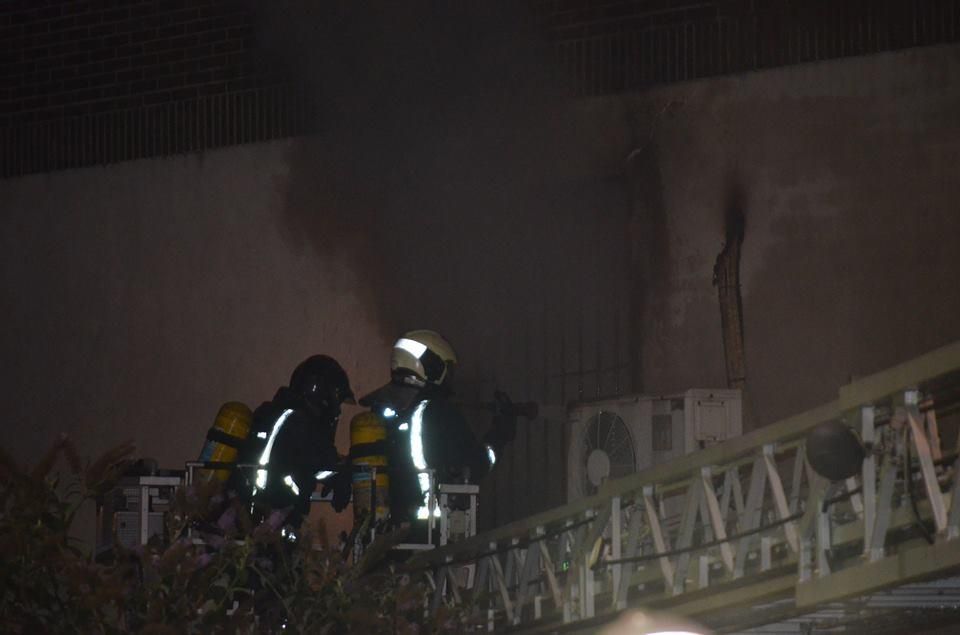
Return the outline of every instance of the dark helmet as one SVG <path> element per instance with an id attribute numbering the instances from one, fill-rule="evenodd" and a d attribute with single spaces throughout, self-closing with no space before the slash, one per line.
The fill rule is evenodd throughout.
<path id="1" fill-rule="evenodd" d="M 299 394 L 314 408 L 320 410 L 335 409 L 338 413 L 341 402 L 356 403 L 350 387 L 348 378 L 346 373 L 336 360 L 326 355 L 316 355 L 310 357 L 297 366 L 290 379 L 290 389 Z"/>

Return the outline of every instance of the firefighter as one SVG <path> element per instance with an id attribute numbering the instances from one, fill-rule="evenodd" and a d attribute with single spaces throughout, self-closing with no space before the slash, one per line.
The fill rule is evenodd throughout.
<path id="1" fill-rule="evenodd" d="M 347 506 L 351 493 L 351 475 L 349 471 L 336 472 L 335 467 L 341 462 L 335 446 L 335 434 L 343 403 L 355 403 L 346 373 L 333 358 L 323 355 L 315 355 L 305 360 L 294 370 L 288 386 L 281 387 L 271 401 L 264 403 L 254 411 L 251 432 L 241 450 L 239 463 L 255 466 L 252 470 L 237 470 L 234 488 L 244 500 L 251 500 L 257 516 L 267 509 L 291 509 L 285 522 L 294 528 L 298 527 L 309 510 L 309 502 L 318 480 L 323 481 L 325 490 L 333 492 L 333 508 L 339 512 Z"/>
<path id="2" fill-rule="evenodd" d="M 515 436 L 516 420 L 509 407 L 498 408 L 490 431 L 481 442 L 474 434 L 459 408 L 451 401 L 457 357 L 451 345 L 438 333 L 427 330 L 416 330 L 403 334 L 393 346 L 391 360 L 391 382 L 361 399 L 360 403 L 380 413 L 388 421 L 387 459 L 390 476 L 390 502 L 392 523 L 398 524 L 428 515 L 428 499 L 432 485 L 427 470 L 434 470 L 434 482 L 478 482 L 490 469 L 501 451 Z M 509 401 L 503 393 L 498 393 L 498 402 L 507 407 Z"/>

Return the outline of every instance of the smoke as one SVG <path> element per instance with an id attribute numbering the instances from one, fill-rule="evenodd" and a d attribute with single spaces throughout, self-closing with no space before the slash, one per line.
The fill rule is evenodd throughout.
<path id="1" fill-rule="evenodd" d="M 493 373 L 505 363 L 519 364 L 514 354 L 520 339 L 544 322 L 555 322 L 586 304 L 593 316 L 598 302 L 616 304 L 608 297 L 627 271 L 624 191 L 608 176 L 620 169 L 625 152 L 594 141 L 598 131 L 565 94 L 558 70 L 520 2 L 326 2 L 285 0 L 256 4 L 259 46 L 283 65 L 297 82 L 307 82 L 317 103 L 319 135 L 298 147 L 291 161 L 284 221 L 292 244 L 345 258 L 367 281 L 366 293 L 390 337 L 408 328 L 433 328 L 444 333 L 462 354 Z"/>

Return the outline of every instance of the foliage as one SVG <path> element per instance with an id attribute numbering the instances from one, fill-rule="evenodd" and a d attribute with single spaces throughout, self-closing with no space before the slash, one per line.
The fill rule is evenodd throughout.
<path id="1" fill-rule="evenodd" d="M 95 562 L 69 534 L 78 509 L 111 489 L 131 462 L 132 445 L 113 448 L 84 468 L 68 438 L 62 437 L 32 470 L 24 470 L 0 449 L 0 620 L 6 632 L 111 633 L 141 632 L 156 635 L 180 633 L 437 633 L 462 631 L 460 617 L 446 612 L 429 621 L 425 619 L 426 588 L 382 562 L 370 561 L 383 555 L 383 547 L 370 549 L 361 564 L 348 566 L 338 550 L 324 544 L 324 532 L 306 533 L 293 543 L 284 537 L 283 513 L 275 512 L 256 527 L 241 506 L 227 504 L 215 489 L 180 489 L 165 540 L 156 539 L 142 548 L 127 550 L 116 544 L 111 562 Z M 217 526 L 202 542 L 185 538 L 186 525 L 207 519 Z M 62 456 L 69 468 L 66 477 L 55 476 L 52 470 Z"/>

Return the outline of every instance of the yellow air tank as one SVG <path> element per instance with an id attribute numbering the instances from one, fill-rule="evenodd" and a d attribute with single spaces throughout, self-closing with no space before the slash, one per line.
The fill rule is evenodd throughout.
<path id="1" fill-rule="evenodd" d="M 239 448 L 250 432 L 252 416 L 251 410 L 244 404 L 239 402 L 227 402 L 222 405 L 216 417 L 214 424 L 207 433 L 206 441 L 200 454 L 199 461 L 224 464 L 216 469 L 203 469 L 198 471 L 197 480 L 201 482 L 210 482 L 214 480 L 225 482 L 229 477 L 231 470 L 231 464 L 236 464 Z"/>
<path id="2" fill-rule="evenodd" d="M 376 519 L 381 520 L 386 518 L 388 511 L 388 498 L 389 478 L 386 472 L 387 464 L 385 444 L 387 432 L 384 422 L 373 412 L 366 412 L 356 415 L 352 420 L 350 426 L 351 446 L 350 455 L 354 465 L 364 465 L 376 468 Z M 371 509 L 371 474 L 367 472 L 355 472 L 353 476 L 353 502 L 355 519 Z"/>

